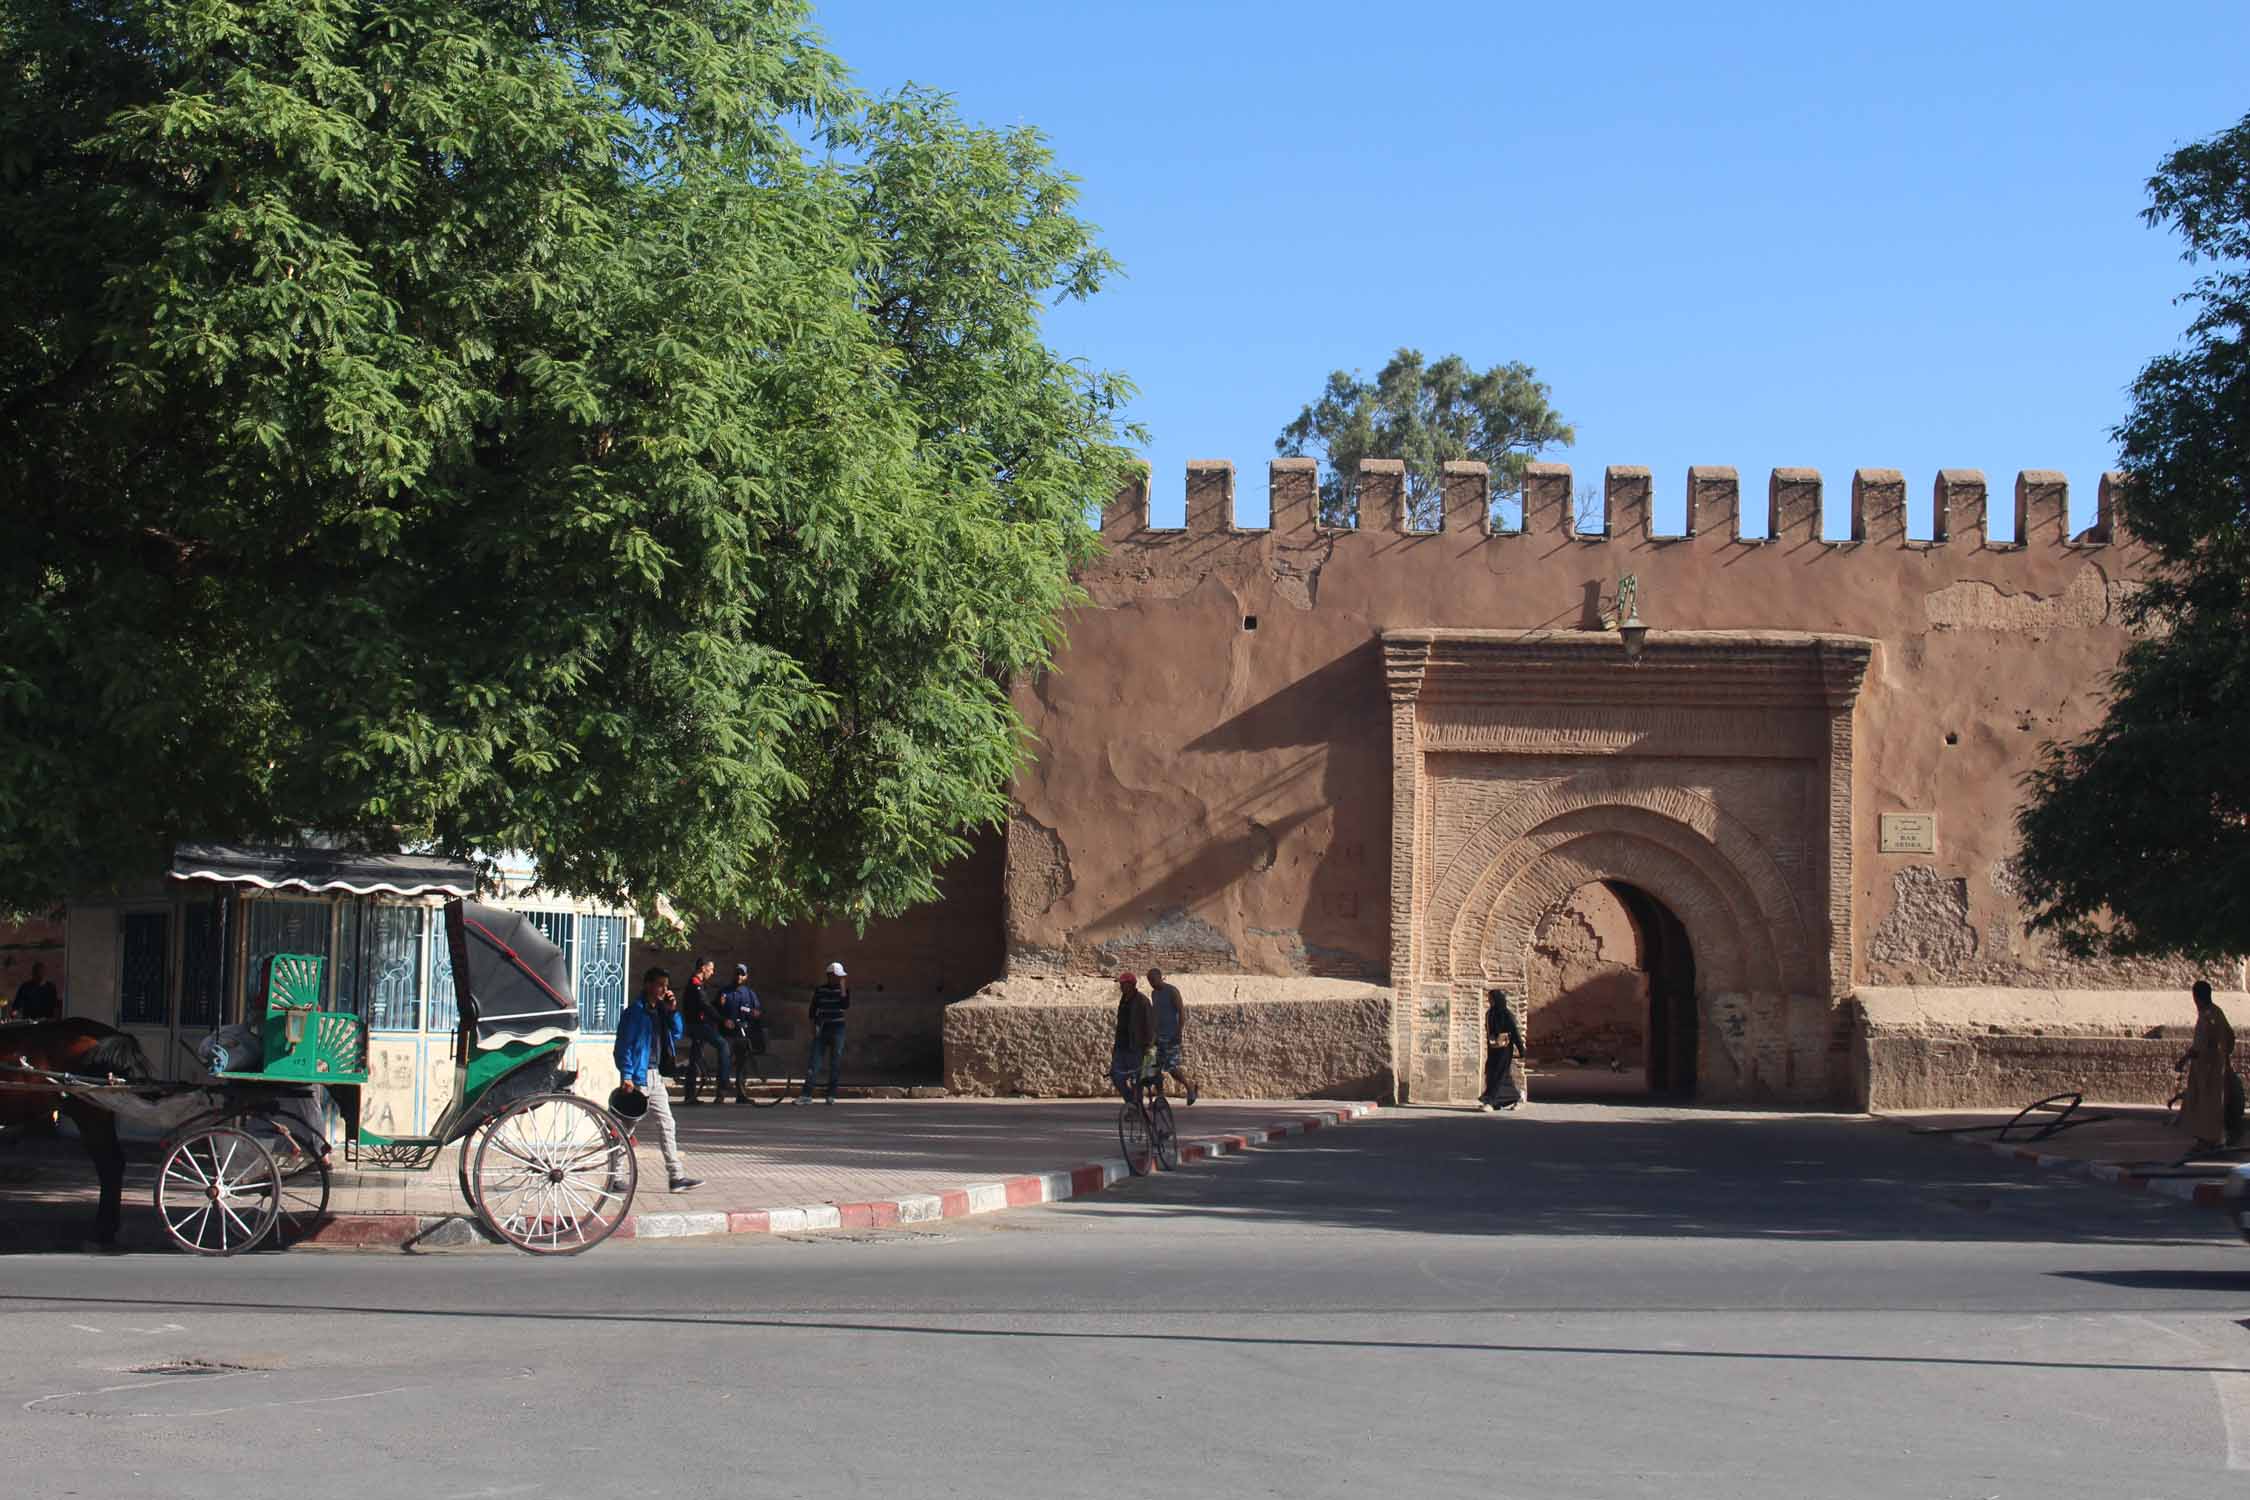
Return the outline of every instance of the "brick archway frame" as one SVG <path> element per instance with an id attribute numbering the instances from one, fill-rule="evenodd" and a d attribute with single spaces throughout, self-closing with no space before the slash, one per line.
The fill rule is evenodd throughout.
<path id="1" fill-rule="evenodd" d="M 1491 984 L 1523 993 L 1532 934 L 1543 916 L 1584 883 L 1617 879 L 1640 888 L 1679 917 L 1696 955 L 1702 1090 L 1714 1097 L 1820 1099 L 1838 1092 L 1826 1054 L 1834 1007 L 1851 985 L 1852 716 L 1873 644 L 1860 638 L 1715 632 L 1652 633 L 1639 660 L 1627 659 L 1616 636 L 1601 633 L 1423 631 L 1385 635 L 1393 734 L 1392 964 L 1397 1071 L 1408 1097 L 1469 1097 L 1481 1062 L 1481 992 Z M 1728 801 L 1757 803 L 1767 781 L 1806 793 L 1766 800 L 1753 827 Z"/>

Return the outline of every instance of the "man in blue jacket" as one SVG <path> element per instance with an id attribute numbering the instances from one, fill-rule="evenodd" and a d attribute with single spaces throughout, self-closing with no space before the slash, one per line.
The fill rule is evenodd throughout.
<path id="1" fill-rule="evenodd" d="M 614 1053 L 622 1088 L 647 1095 L 647 1117 L 656 1121 L 658 1144 L 667 1170 L 670 1192 L 683 1193 L 701 1185 L 701 1180 L 687 1176 L 680 1157 L 668 1090 L 660 1066 L 663 1058 L 675 1056 L 685 1028 L 677 1010 L 666 1011 L 662 1003 L 669 990 L 669 971 L 657 966 L 645 971 L 642 990 L 626 1008 L 618 1023 Z"/>

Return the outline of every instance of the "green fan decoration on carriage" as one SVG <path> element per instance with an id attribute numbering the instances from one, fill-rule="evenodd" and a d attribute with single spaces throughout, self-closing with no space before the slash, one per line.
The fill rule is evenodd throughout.
<path id="1" fill-rule="evenodd" d="M 356 1015 L 320 1009 L 325 959 L 317 955 L 283 954 L 273 956 L 268 969 L 262 1037 L 265 1061 L 260 1077 L 333 1084 L 362 1083 L 367 1080 L 367 1042 L 364 1024 Z"/>

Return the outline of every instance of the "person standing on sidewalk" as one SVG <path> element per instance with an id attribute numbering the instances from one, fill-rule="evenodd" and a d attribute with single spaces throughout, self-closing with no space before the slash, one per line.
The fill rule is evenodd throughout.
<path id="1" fill-rule="evenodd" d="M 846 1018 L 850 1004 L 846 970 L 840 962 L 831 962 L 821 985 L 813 991 L 810 1012 L 813 1033 L 803 1088 L 797 1101 L 800 1106 L 808 1105 L 823 1058 L 829 1067 L 824 1101 L 831 1106 L 835 1102 L 846 1031 Z"/>
<path id="2" fill-rule="evenodd" d="M 2228 1087 L 2236 1038 L 2228 1018 L 2216 1003 L 2209 982 L 2197 980 L 2191 990 L 2197 1016 L 2191 1044 L 2177 1066 L 2187 1072 L 2179 1122 L 2201 1147 L 2209 1149 L 2228 1143 L 2235 1127 L 2229 1118 Z"/>
<path id="3" fill-rule="evenodd" d="M 717 1089 L 714 1102 L 727 1103 L 733 1092 L 733 1053 L 721 1026 L 720 1001 L 714 976 L 716 963 L 707 957 L 700 959 L 679 1005 L 685 1028 L 686 1045 L 682 1049 L 684 1103 L 691 1105 L 699 1103 L 700 1049 L 708 1045 L 717 1056 Z"/>
<path id="4" fill-rule="evenodd" d="M 1198 1090 L 1184 1070 L 1183 1044 L 1185 1017 L 1184 1000 L 1179 989 L 1168 981 L 1163 970 L 1152 965 L 1148 972 L 1155 1041 L 1158 1049 L 1160 1069 L 1168 1073 L 1183 1088 L 1185 1105 L 1193 1106 L 1198 1100 Z"/>
<path id="5" fill-rule="evenodd" d="M 1488 995 L 1484 1087 L 1479 1106 L 1485 1112 L 1516 1109 L 1526 1100 L 1528 1092 L 1523 1059 L 1522 1037 L 1505 990 L 1493 988 Z"/>
<path id="6" fill-rule="evenodd" d="M 43 963 L 35 961 L 31 966 L 28 978 L 18 987 L 13 1000 L 12 1018 L 19 1021 L 56 1020 L 61 1018 L 61 1009 L 56 986 L 45 979 Z"/>
<path id="7" fill-rule="evenodd" d="M 1122 1099 L 1129 1104 L 1135 1102 L 1135 1088 L 1142 1062 L 1154 1046 L 1154 1018 L 1149 999 L 1138 989 L 1138 977 L 1130 971 L 1117 976 L 1120 992 L 1114 1027 L 1110 1080 Z"/>
<path id="8" fill-rule="evenodd" d="M 670 1192 L 683 1193 L 701 1185 L 701 1180 L 687 1175 L 678 1149 L 677 1134 L 662 1062 L 676 1051 L 681 1032 L 680 1016 L 663 1005 L 669 989 L 669 971 L 653 966 L 644 973 L 643 987 L 619 1019 L 613 1054 L 623 1089 L 647 1096 L 647 1117 L 656 1121 L 658 1144 L 667 1172 Z"/>

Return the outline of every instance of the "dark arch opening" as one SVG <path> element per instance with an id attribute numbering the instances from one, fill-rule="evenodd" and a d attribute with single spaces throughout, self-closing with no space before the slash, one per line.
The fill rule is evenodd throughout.
<path id="1" fill-rule="evenodd" d="M 1603 879 L 1575 889 L 1541 918 L 1533 937 L 1533 978 L 1527 1039 L 1534 1099 L 1686 1097 L 1695 1091 L 1697 1050 L 1696 972 L 1692 947 L 1683 924 L 1662 901 L 1628 882 Z"/>

